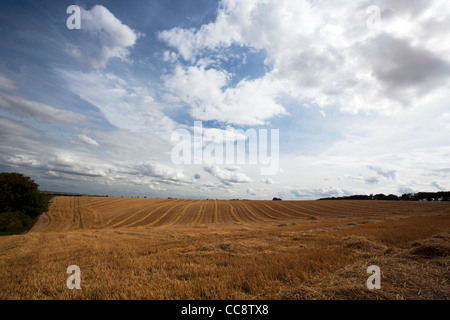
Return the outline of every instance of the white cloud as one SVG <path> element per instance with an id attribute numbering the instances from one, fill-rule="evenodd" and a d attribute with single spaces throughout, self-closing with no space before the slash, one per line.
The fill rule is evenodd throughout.
<path id="1" fill-rule="evenodd" d="M 301 200 L 307 200 L 323 198 L 330 197 L 338 197 L 348 195 L 347 192 L 337 187 L 329 186 L 330 187 L 318 188 L 306 188 L 292 187 L 287 190 L 297 198 Z M 286 198 L 290 198 L 289 193 L 281 192 L 282 194 L 286 195 Z"/>
<path id="2" fill-rule="evenodd" d="M 425 106 L 438 95 L 445 91 L 449 83 L 450 71 L 449 45 L 447 40 L 449 35 L 450 5 L 444 0 L 404 2 L 378 1 L 382 18 L 379 29 L 369 30 L 366 23 L 369 18 L 366 9 L 373 4 L 370 0 L 350 2 L 333 0 L 316 3 L 305 0 L 259 0 L 245 1 L 221 0 L 216 20 L 197 29 L 186 29 L 174 28 L 160 33 L 160 39 L 176 49 L 187 62 L 194 64 L 204 51 L 228 47 L 233 44 L 264 50 L 267 54 L 266 63 L 274 68 L 264 77 L 252 82 L 244 81 L 235 88 L 223 92 L 224 99 L 218 98 L 226 77 L 208 77 L 215 100 L 210 95 L 192 94 L 196 101 L 184 100 L 193 105 L 193 115 L 207 119 L 214 119 L 238 123 L 232 113 L 244 105 L 251 110 L 242 112 L 242 122 L 254 124 L 283 113 L 274 101 L 277 93 L 284 91 L 301 100 L 310 100 L 312 105 L 322 106 L 335 106 L 347 112 L 365 111 L 392 114 L 405 107 Z M 197 83 L 185 81 L 184 92 L 190 92 L 189 88 L 194 89 Z M 175 74 L 187 79 L 192 78 L 188 72 L 180 73 L 178 69 Z M 223 75 L 222 70 L 215 70 L 213 75 Z M 253 109 L 257 105 L 261 116 Z"/>
<path id="3" fill-rule="evenodd" d="M 72 92 L 100 111 L 114 129 L 99 121 L 78 125 L 83 121 L 92 119 L 80 114 L 38 102 L 20 95 L 14 82 L 0 74 L 0 155 L 3 165 L 30 168 L 52 179 L 82 179 L 119 188 L 125 186 L 131 193 L 143 186 L 161 192 L 167 186 L 182 193 L 208 192 L 213 198 L 218 193 L 235 192 L 239 195 L 255 193 L 249 182 L 259 182 L 258 196 L 281 194 L 282 198 L 306 199 L 364 193 L 395 193 L 399 190 L 422 191 L 450 178 L 448 137 L 450 133 L 449 92 L 450 2 L 440 0 L 376 1 L 381 10 L 381 26 L 375 30 L 368 30 L 366 8 L 374 3 L 369 0 L 351 2 L 340 0 L 308 1 L 276 0 L 222 0 L 214 20 L 198 28 L 189 29 L 175 28 L 161 32 L 158 38 L 170 46 L 152 56 L 162 58 L 163 66 L 145 65 L 156 71 L 145 84 L 126 74 L 132 74 L 135 68 L 122 70 L 120 76 L 98 70 L 88 73 L 75 70 L 50 73 L 49 84 L 63 79 L 71 92 L 62 99 L 71 99 Z M 236 140 L 245 139 L 232 127 L 265 125 L 275 117 L 287 115 L 287 109 L 296 118 L 280 119 L 283 169 L 272 179 L 261 179 L 257 167 L 231 168 L 208 166 L 203 169 L 210 174 L 199 175 L 202 166 L 170 166 L 171 132 L 176 127 L 191 128 L 184 117 L 179 125 L 166 114 L 175 114 L 177 120 L 185 116 L 184 110 L 177 115 L 177 108 L 186 105 L 192 118 L 221 124 L 220 129 L 214 129 L 218 134 L 233 133 L 224 137 Z M 82 11 L 83 46 L 73 49 L 73 53 L 90 66 L 100 70 L 113 61 L 128 61 L 140 35 L 102 6 Z M 294 108 L 301 105 L 322 107 L 317 111 L 325 116 L 312 119 L 309 112 L 297 112 Z M 37 130 L 17 121 L 19 117 L 41 119 Z M 60 131 L 50 123 L 72 124 Z M 153 82 L 163 68 L 162 84 Z M 75 137 L 72 145 L 68 145 L 67 136 Z M 63 92 L 56 92 L 52 99 L 61 98 Z M 204 135 L 203 144 L 212 140 Z M 31 86 L 27 92 L 42 88 Z M 253 52 L 259 58 L 251 62 Z M 263 66 L 258 59 L 265 55 Z M 316 125 L 324 131 L 310 129 Z M 158 97 L 167 105 L 159 104 Z"/>
<path id="4" fill-rule="evenodd" d="M 104 177 L 113 170 L 112 166 L 100 163 L 91 158 L 89 162 L 80 157 L 82 155 L 72 152 L 68 152 L 66 153 L 62 153 L 40 164 L 40 168 L 50 170 L 54 172 L 91 177 Z"/>
<path id="5" fill-rule="evenodd" d="M 161 111 L 162 106 L 155 102 L 148 87 L 133 84 L 119 77 L 112 74 L 95 72 L 89 73 L 84 73 L 76 71 L 68 72 L 60 70 L 59 72 L 62 78 L 66 81 L 68 88 L 82 99 L 88 102 L 99 109 L 107 120 L 113 125 L 120 129 L 124 129 L 133 132 L 150 132 L 170 140 L 170 134 L 174 127 L 174 122 Z"/>
<path id="6" fill-rule="evenodd" d="M 152 162 L 146 162 L 146 163 L 130 165 L 126 166 L 126 168 L 123 172 L 134 175 L 155 178 L 157 178 L 159 182 L 170 184 L 181 184 L 192 183 L 193 179 L 189 178 L 179 169 L 175 169 L 168 166 L 164 164 Z"/>
<path id="7" fill-rule="evenodd" d="M 78 58 L 89 65 L 97 69 L 104 68 L 111 58 L 118 58 L 124 61 L 128 61 L 129 50 L 136 42 L 140 35 L 116 18 L 108 9 L 101 5 L 96 5 L 89 10 L 81 9 L 81 13 L 82 21 L 81 30 L 85 31 L 93 37 L 98 47 L 91 53 L 79 48 L 72 48 L 71 53 Z"/>
<path id="8" fill-rule="evenodd" d="M 179 168 L 173 168 L 165 164 L 154 161 L 135 163 L 128 161 L 123 161 L 117 158 L 108 159 L 100 154 L 93 154 L 89 152 L 70 150 L 60 147 L 46 144 L 38 148 L 31 145 L 34 142 L 30 140 L 28 148 L 23 148 L 22 153 L 11 151 L 0 157 L 3 164 L 13 167 L 27 168 L 31 168 L 39 172 L 45 172 L 46 177 L 74 180 L 82 180 L 96 182 L 97 186 L 105 183 L 109 185 L 130 185 L 135 189 L 137 185 L 150 186 L 154 186 L 153 190 L 164 190 L 158 187 L 161 184 L 168 184 L 174 186 L 188 185 L 194 183 L 194 179 L 187 177 L 183 171 Z M 2 146 L 2 153 L 4 149 Z"/>
<path id="9" fill-rule="evenodd" d="M 280 91 L 281 83 L 272 80 L 269 74 L 265 77 L 253 80 L 242 80 L 234 87 L 226 87 L 229 82 L 230 75 L 227 72 L 213 69 L 205 69 L 204 66 L 191 66 L 187 68 L 177 66 L 172 74 L 166 76 L 164 80 L 165 87 L 172 93 L 190 105 L 190 111 L 192 116 L 196 119 L 208 121 L 209 120 L 216 120 L 221 122 L 242 125 L 260 125 L 272 117 L 287 114 L 283 106 L 275 101 Z"/>
<path id="10" fill-rule="evenodd" d="M 170 45 L 176 47 L 179 52 L 185 60 L 190 60 L 193 58 L 195 46 L 195 36 L 193 30 L 185 30 L 177 27 L 172 29 L 169 31 L 163 31 L 158 35 L 160 39 L 166 42 Z M 165 55 L 165 59 L 170 59 L 170 55 L 168 53 Z M 172 58 L 174 58 L 172 54 Z"/>
<path id="11" fill-rule="evenodd" d="M 241 172 L 240 168 L 236 167 L 228 167 L 223 169 L 216 165 L 211 165 L 206 167 L 205 165 L 204 170 L 221 181 L 221 183 L 227 186 L 231 186 L 237 183 L 246 183 L 251 182 L 251 178 L 246 175 L 245 173 Z"/>
<path id="12" fill-rule="evenodd" d="M 88 145 L 95 146 L 99 146 L 98 142 L 93 139 L 89 137 L 85 134 L 81 134 L 79 135 L 78 136 L 79 140 L 84 143 Z"/>
<path id="13" fill-rule="evenodd" d="M 39 167 L 40 163 L 35 159 L 27 155 L 22 155 L 18 154 L 18 155 L 6 157 L 5 162 L 11 165 L 18 166 L 35 167 Z"/>
<path id="14" fill-rule="evenodd" d="M 341 137 L 327 144 L 327 147 L 307 155 L 296 157 L 282 154 L 280 158 L 280 164 L 288 175 L 281 174 L 276 178 L 278 186 L 288 185 L 295 181 L 302 182 L 301 189 L 321 189 L 324 183 L 346 190 L 348 194 L 404 193 L 408 190 L 421 191 L 428 190 L 432 182 L 448 180 L 450 170 L 447 161 L 450 156 L 450 150 L 447 137 L 450 132 L 448 127 L 436 120 L 448 109 L 445 103 L 430 104 L 427 109 L 403 110 L 397 115 L 386 117 L 381 115 L 368 117 L 364 117 L 353 115 L 346 116 L 339 133 Z"/>
<path id="15" fill-rule="evenodd" d="M 60 150 L 58 155 L 51 154 L 53 148 L 46 148 L 45 152 L 48 152 L 45 157 L 30 150 L 24 151 L 23 154 L 18 154 L 4 158 L 4 162 L 9 165 L 15 166 L 19 166 L 22 168 L 33 168 L 50 172 L 52 176 L 63 175 L 67 177 L 68 175 L 93 178 L 105 177 L 108 174 L 114 171 L 114 167 L 108 164 L 103 163 L 94 157 L 90 157 L 88 161 L 84 160 L 88 157 L 80 153 L 69 151 Z M 28 151 L 28 155 L 24 152 Z"/>

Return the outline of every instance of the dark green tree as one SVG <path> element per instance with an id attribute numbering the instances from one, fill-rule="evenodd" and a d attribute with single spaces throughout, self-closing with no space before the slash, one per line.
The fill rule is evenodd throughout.
<path id="1" fill-rule="evenodd" d="M 399 197 L 395 195 L 391 194 L 387 195 L 389 196 L 386 196 L 385 200 L 389 200 L 394 201 L 399 200 Z"/>
<path id="2" fill-rule="evenodd" d="M 32 226 L 35 220 L 40 214 L 48 210 L 49 197 L 42 194 L 39 190 L 39 185 L 30 178 L 19 173 L 10 173 L 4 172 L 0 174 L 0 232 L 7 233 L 15 233 L 23 231 Z"/>

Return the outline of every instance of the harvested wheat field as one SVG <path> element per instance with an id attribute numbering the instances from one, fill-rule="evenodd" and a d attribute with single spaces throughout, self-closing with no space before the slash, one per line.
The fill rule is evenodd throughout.
<path id="1" fill-rule="evenodd" d="M 55 197 L 44 219 L 28 234 L 0 237 L 0 299 L 283 299 L 450 299 L 450 294 L 450 204 L 445 202 L 357 201 L 265 201 L 154 199 L 85 197 Z M 81 290 L 69 290 L 65 284 L 69 276 L 66 272 L 69 265 L 78 265 L 81 271 Z M 381 271 L 381 289 L 369 290 L 366 285 L 367 269 L 371 265 L 378 265 Z"/>

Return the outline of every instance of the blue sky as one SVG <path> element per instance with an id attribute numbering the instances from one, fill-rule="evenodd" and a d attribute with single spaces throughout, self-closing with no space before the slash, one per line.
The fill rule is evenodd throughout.
<path id="1" fill-rule="evenodd" d="M 210 1 L 7 1 L 0 3 L 0 170 L 28 174 L 45 190 L 98 194 L 157 197 L 270 199 L 275 196 L 297 200 L 357 194 L 450 190 L 450 110 L 449 106 L 450 52 L 450 6 L 447 1 L 352 1 L 232 0 Z M 277 170 L 269 175 L 261 175 L 263 163 L 222 163 L 175 164 L 171 155 L 176 143 L 171 136 L 181 128 L 194 135 L 194 121 L 202 121 L 204 133 L 209 129 L 241 139 L 238 130 L 279 130 Z M 72 4 L 80 7 L 81 29 L 68 29 L 66 9 Z"/>

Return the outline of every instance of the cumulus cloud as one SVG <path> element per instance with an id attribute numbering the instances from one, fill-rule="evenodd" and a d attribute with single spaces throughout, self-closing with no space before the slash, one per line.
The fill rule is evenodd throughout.
<path id="1" fill-rule="evenodd" d="M 226 71 L 218 70 L 212 68 L 207 69 L 203 66 L 192 66 L 185 68 L 177 66 L 173 72 L 164 78 L 164 83 L 166 88 L 184 102 L 189 104 L 191 109 L 191 114 L 194 118 L 207 121 L 212 120 L 241 125 L 257 125 L 264 124 L 265 121 L 273 117 L 287 114 L 283 106 L 276 102 L 276 100 L 281 84 L 274 81 L 269 76 L 252 80 L 242 80 L 234 87 L 228 87 L 230 76 Z"/>
<path id="2" fill-rule="evenodd" d="M 400 102 L 404 105 L 410 105 L 422 95 L 445 83 L 450 74 L 450 65 L 447 61 L 430 51 L 419 47 L 414 47 L 409 40 L 396 38 L 391 35 L 381 34 L 362 47 L 361 54 L 365 54 L 370 59 L 372 66 L 372 73 L 386 96 Z"/>
<path id="3" fill-rule="evenodd" d="M 76 34 L 82 38 L 83 44 L 71 52 L 97 71 L 58 70 L 42 80 L 53 83 L 62 79 L 70 91 L 62 100 L 67 101 L 75 94 L 98 110 L 115 129 L 100 121 L 80 128 L 85 116 L 21 96 L 14 82 L 0 74 L 0 156 L 4 165 L 35 169 L 51 177 L 78 178 L 99 181 L 112 186 L 127 185 L 127 190 L 138 190 L 135 185 L 162 191 L 165 185 L 186 190 L 194 189 L 225 192 L 238 191 L 245 194 L 252 177 L 261 185 L 282 193 L 281 198 L 309 199 L 363 193 L 370 188 L 386 193 L 413 188 L 418 191 L 437 186 L 450 176 L 448 138 L 450 115 L 447 109 L 450 53 L 450 2 L 442 0 L 380 0 L 376 3 L 381 9 L 381 25 L 372 31 L 367 26 L 367 7 L 375 3 L 369 0 L 351 2 L 340 0 L 309 1 L 275 0 L 220 0 L 216 18 L 197 28 L 186 29 L 178 27 L 159 33 L 159 39 L 169 46 L 153 56 L 162 58 L 162 64 L 153 70 L 164 73 L 163 80 L 154 86 L 155 74 L 148 83 L 136 80 L 120 67 L 115 75 L 101 70 L 114 61 L 129 61 L 140 34 L 126 25 L 105 7 L 97 6 L 82 12 L 82 30 Z M 230 139 L 239 140 L 246 138 L 232 128 L 266 124 L 277 116 L 284 116 L 293 113 L 293 118 L 280 120 L 279 126 L 286 125 L 285 153 L 281 155 L 284 171 L 277 175 L 275 185 L 270 179 L 262 180 L 254 171 L 210 166 L 203 168 L 208 173 L 199 180 L 198 167 L 166 167 L 171 146 L 168 141 L 174 128 L 179 127 L 168 115 L 173 113 L 187 127 L 186 113 L 199 120 L 212 121 L 205 126 L 219 125 L 218 133 L 236 133 Z M 327 116 L 320 119 L 325 125 L 310 121 L 311 114 L 293 109 L 302 106 L 330 107 L 317 111 Z M 351 116 L 335 112 L 334 108 L 348 112 L 389 113 L 390 117 Z M 23 117 L 41 120 L 38 131 L 16 120 Z M 373 164 L 356 178 L 342 180 L 368 164 Z M 70 124 L 62 133 L 48 123 Z M 67 150 L 66 136 L 73 136 L 74 150 Z M 298 159 L 292 154 L 311 150 L 311 154 Z M 302 181 L 303 187 L 288 187 L 293 181 Z M 68 92 L 54 90 L 56 100 Z M 321 188 L 325 177 L 327 185 L 340 187 Z M 164 98 L 165 107 L 158 102 L 158 97 Z M 188 108 L 177 114 L 178 106 Z M 206 134 L 203 140 L 205 144 L 211 141 Z M 58 52 L 49 45 L 48 53 Z M 27 92 L 43 88 L 33 86 Z M 34 79 L 22 78 L 27 83 Z"/>
<path id="4" fill-rule="evenodd" d="M 108 9 L 101 5 L 96 5 L 89 10 L 81 8 L 81 12 L 82 24 L 81 29 L 89 34 L 95 40 L 97 47 L 89 52 L 79 48 L 72 48 L 71 53 L 82 61 L 96 69 L 105 68 L 110 58 L 118 58 L 124 61 L 128 61 L 129 50 L 136 42 L 140 34 L 133 30 L 128 26 L 124 24 L 111 13 Z"/>
<path id="5" fill-rule="evenodd" d="M 361 111 L 391 114 L 403 108 L 424 106 L 445 90 L 450 78 L 450 60 L 447 53 L 450 48 L 448 40 L 449 32 L 450 4 L 444 0 L 404 2 L 379 1 L 382 19 L 378 28 L 372 30 L 366 25 L 370 15 L 365 10 L 374 3 L 368 0 L 351 2 L 345 1 L 322 1 L 318 4 L 305 0 L 263 0 L 245 1 L 221 0 L 215 20 L 196 29 L 182 29 L 178 27 L 160 32 L 159 38 L 174 49 L 194 69 L 177 69 L 169 79 L 176 80 L 176 76 L 181 76 L 183 82 L 182 91 L 179 83 L 169 88 L 178 94 L 181 99 L 193 105 L 192 112 L 195 116 L 223 121 L 239 121 L 232 116 L 233 111 L 244 104 L 251 110 L 241 110 L 243 119 L 249 124 L 257 124 L 274 116 L 283 114 L 283 108 L 276 103 L 276 95 L 283 91 L 300 100 L 319 107 L 332 106 L 353 113 Z M 262 50 L 267 54 L 265 62 L 271 69 L 266 75 L 253 81 L 243 81 L 235 88 L 220 89 L 226 84 L 227 75 L 221 70 L 210 71 L 199 69 L 196 63 L 201 61 L 203 52 L 229 47 L 234 45 Z M 197 83 L 188 81 L 194 78 L 194 74 L 201 74 L 201 83 L 210 81 L 208 93 L 196 92 Z M 190 97 L 181 93 L 190 91 L 187 86 L 195 91 Z M 262 93 L 263 99 L 251 102 Z M 262 106 L 258 111 L 251 106 L 258 105 Z"/>
<path id="6" fill-rule="evenodd" d="M 251 182 L 251 179 L 237 167 L 228 167 L 223 169 L 216 165 L 211 165 L 209 166 L 205 166 L 204 169 L 207 172 L 218 179 L 223 184 L 227 186 L 231 186 L 234 184 Z"/>
<path id="7" fill-rule="evenodd" d="M 331 186 L 323 188 L 303 188 L 293 187 L 289 189 L 289 192 L 299 199 L 315 199 L 329 197 L 337 197 L 342 196 L 346 194 L 346 192 L 341 189 L 337 187 Z"/>
<path id="8" fill-rule="evenodd" d="M 125 170 L 120 170 L 121 172 L 138 176 L 142 176 L 146 177 L 155 178 L 160 182 L 168 184 L 184 184 L 193 182 L 193 179 L 188 178 L 180 169 L 175 169 L 164 164 L 153 162 L 147 162 L 139 164 L 127 165 Z"/>

